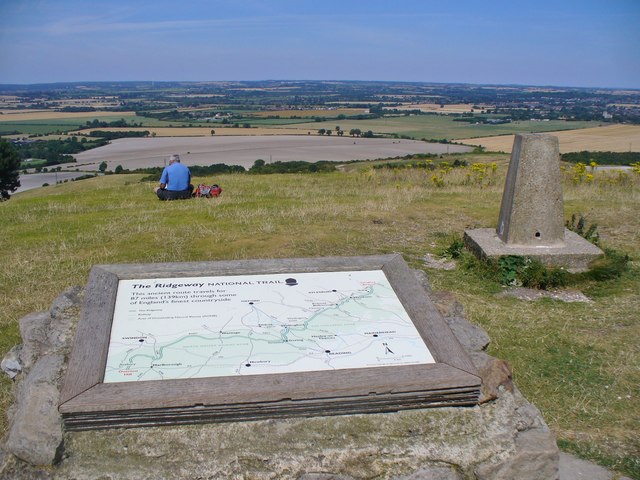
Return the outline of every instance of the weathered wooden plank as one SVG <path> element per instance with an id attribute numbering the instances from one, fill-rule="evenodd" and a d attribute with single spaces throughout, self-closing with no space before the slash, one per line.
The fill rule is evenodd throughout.
<path id="1" fill-rule="evenodd" d="M 187 406 L 202 404 L 226 404 L 249 403 L 260 401 L 279 401 L 283 399 L 327 398 L 358 395 L 398 393 L 402 392 L 478 386 L 480 382 L 478 377 L 445 364 L 413 365 L 267 375 L 231 377 L 218 377 L 123 383 L 98 384 L 80 396 L 60 406 L 61 413 L 73 411 L 98 411 Z"/>
<path id="2" fill-rule="evenodd" d="M 116 296 L 119 279 L 116 275 L 99 267 L 94 267 L 90 273 L 84 302 L 63 387 L 61 391 L 60 400 L 61 405 L 102 381 L 104 374 L 104 367 L 107 355 Z"/>
<path id="3" fill-rule="evenodd" d="M 401 402 L 391 401 L 373 404 L 364 402 L 347 404 L 335 403 L 312 407 L 311 406 L 295 408 L 289 405 L 279 405 L 273 408 L 257 408 L 222 411 L 201 410 L 181 411 L 154 411 L 153 414 L 140 415 L 135 412 L 123 412 L 119 415 L 87 417 L 65 417 L 65 425 L 73 425 L 110 424 L 125 421 L 133 421 L 150 424 L 167 421 L 177 423 L 184 423 L 191 422 L 195 419 L 206 418 L 218 422 L 222 422 L 241 417 L 266 418 L 301 415 L 306 416 L 320 415 L 325 416 L 350 412 L 397 411 L 408 408 L 431 408 L 442 405 L 453 406 L 475 404 L 473 396 L 463 397 L 405 401 Z"/>
<path id="4" fill-rule="evenodd" d="M 95 428 L 110 428 L 122 426 L 147 426 L 256 420 L 270 418 L 305 417 L 323 415 L 339 415 L 359 413 L 374 413 L 393 412 L 406 409 L 429 408 L 448 406 L 468 406 L 477 404 L 478 390 L 465 392 L 440 394 L 428 394 L 424 396 L 404 396 L 400 398 L 380 397 L 353 399 L 335 399 L 325 402 L 294 402 L 288 401 L 271 404 L 241 405 L 234 408 L 223 406 L 218 408 L 166 409 L 98 414 L 65 415 L 65 428 L 72 430 L 79 430 Z"/>
<path id="5" fill-rule="evenodd" d="M 140 279 L 162 277 L 211 276 L 226 276 L 260 274 L 344 271 L 381 269 L 388 261 L 401 256 L 397 254 L 391 255 L 344 257 L 294 258 L 256 260 L 196 262 L 167 263 L 149 264 L 131 264 L 101 265 L 100 267 L 114 273 L 121 279 Z"/>
<path id="6" fill-rule="evenodd" d="M 129 416 L 134 416 L 142 418 L 162 415 L 189 416 L 203 413 L 221 415 L 237 412 L 264 411 L 302 411 L 325 410 L 328 406 L 337 405 L 344 409 L 352 405 L 356 406 L 363 405 L 370 407 L 393 405 L 398 406 L 417 402 L 424 403 L 430 403 L 464 401 L 474 398 L 478 394 L 478 389 L 468 389 L 466 390 L 441 392 L 424 392 L 401 395 L 346 397 L 317 400 L 303 400 L 299 401 L 285 400 L 277 402 L 258 402 L 250 404 L 224 405 L 210 405 L 180 408 L 167 408 L 102 412 L 76 413 L 64 415 L 67 419 L 81 418 L 90 420 L 123 418 Z"/>
<path id="7" fill-rule="evenodd" d="M 250 404 L 222 405 L 212 405 L 178 408 L 167 408 L 136 410 L 101 412 L 77 413 L 65 414 L 63 418 L 70 419 L 82 418 L 88 420 L 113 419 L 134 416 L 142 418 L 162 415 L 189 416 L 203 413 L 221 415 L 237 412 L 262 411 L 277 411 L 285 409 L 289 411 L 304 411 L 323 410 L 332 405 L 338 405 L 343 408 L 347 408 L 351 405 L 366 405 L 370 407 L 392 405 L 400 406 L 406 404 L 418 402 L 429 403 L 465 401 L 478 395 L 478 389 L 464 389 L 462 390 L 451 390 L 444 392 L 437 391 L 381 396 L 376 395 L 356 397 L 345 397 L 316 400 L 317 399 L 295 401 L 291 400 L 284 400 L 277 402 L 258 402 Z"/>
<path id="8" fill-rule="evenodd" d="M 445 363 L 474 375 L 478 375 L 477 371 L 467 354 L 437 309 L 402 258 L 396 257 L 385 264 L 383 270 L 394 290 L 428 347 L 437 362 Z"/>

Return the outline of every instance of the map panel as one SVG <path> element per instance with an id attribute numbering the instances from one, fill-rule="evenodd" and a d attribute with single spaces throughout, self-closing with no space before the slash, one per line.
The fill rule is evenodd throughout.
<path id="1" fill-rule="evenodd" d="M 382 270 L 295 273 L 208 277 L 163 278 L 119 281 L 103 383 L 283 373 L 353 368 L 436 363 Z"/>

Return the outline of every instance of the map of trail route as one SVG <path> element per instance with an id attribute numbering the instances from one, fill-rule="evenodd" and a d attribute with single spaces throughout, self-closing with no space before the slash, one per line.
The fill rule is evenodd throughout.
<path id="1" fill-rule="evenodd" d="M 434 363 L 434 359 L 382 270 L 326 272 L 120 280 L 117 295 L 103 383 L 284 373 L 352 368 Z"/>

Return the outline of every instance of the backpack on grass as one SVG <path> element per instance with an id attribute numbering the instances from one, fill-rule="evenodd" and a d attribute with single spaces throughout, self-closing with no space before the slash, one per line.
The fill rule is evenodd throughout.
<path id="1" fill-rule="evenodd" d="M 203 184 L 199 184 L 194 192 L 194 197 L 207 197 L 205 198 L 217 197 L 221 194 L 222 190 L 217 184 L 209 185 Z"/>

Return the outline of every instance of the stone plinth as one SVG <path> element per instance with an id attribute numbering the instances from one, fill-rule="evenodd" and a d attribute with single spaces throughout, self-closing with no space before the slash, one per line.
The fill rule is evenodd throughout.
<path id="1" fill-rule="evenodd" d="M 466 480 L 556 480 L 558 476 L 558 450 L 554 437 L 536 407 L 526 401 L 511 380 L 511 373 L 507 363 L 489 356 L 485 351 L 489 342 L 488 334 L 465 320 L 463 308 L 452 294 L 431 294 L 424 272 L 415 272 L 427 295 L 433 295 L 438 310 L 469 354 L 481 377 L 483 402 L 472 407 L 429 408 L 354 415 L 312 416 L 308 418 L 279 418 L 249 421 L 135 428 L 121 428 L 63 433 L 58 415 L 55 402 L 60 381 L 59 363 L 46 360 L 68 355 L 73 331 L 78 321 L 80 293 L 78 289 L 67 291 L 56 300 L 50 311 L 25 317 L 20 323 L 26 339 L 18 357 L 23 372 L 17 376 L 18 390 L 25 390 L 21 383 L 47 385 L 48 400 L 35 402 L 20 394 L 10 416 L 12 440 L 0 446 L 0 479 L 86 480 L 98 478 L 115 480 L 184 479 L 211 479 L 354 480 L 368 478 L 394 480 L 421 479 Z M 68 339 L 59 346 L 53 340 L 58 338 Z M 44 361 L 53 368 L 38 368 Z M 43 429 L 49 430 L 50 436 L 41 435 Z"/>
<path id="2" fill-rule="evenodd" d="M 480 258 L 498 258 L 502 256 L 527 256 L 538 260 L 546 266 L 562 267 L 573 273 L 587 270 L 591 262 L 603 256 L 603 252 L 597 247 L 570 230 L 564 230 L 564 243 L 551 246 L 527 246 L 506 244 L 501 240 L 495 230 L 491 228 L 484 228 L 465 231 L 464 238 L 465 245 Z"/>

